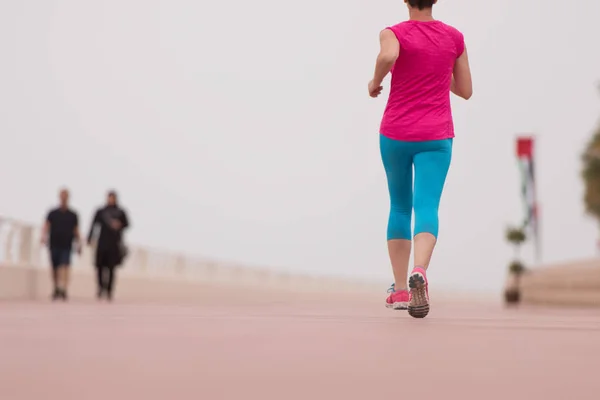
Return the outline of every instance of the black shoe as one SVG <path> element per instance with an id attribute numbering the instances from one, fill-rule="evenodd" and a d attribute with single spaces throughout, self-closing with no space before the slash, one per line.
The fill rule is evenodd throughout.
<path id="1" fill-rule="evenodd" d="M 53 293 L 51 297 L 53 301 L 55 301 L 59 299 L 60 297 L 60 292 L 59 290 L 55 288 Z"/>
<path id="2" fill-rule="evenodd" d="M 63 301 L 67 301 L 68 300 L 68 296 L 66 290 L 63 290 L 61 293 L 61 297 Z"/>

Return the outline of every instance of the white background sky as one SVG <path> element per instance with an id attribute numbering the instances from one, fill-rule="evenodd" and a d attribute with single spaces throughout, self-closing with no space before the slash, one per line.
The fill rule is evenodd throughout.
<path id="1" fill-rule="evenodd" d="M 1 183 L 0 214 L 40 223 L 62 185 L 68 185 L 86 230 L 94 208 L 102 203 L 107 188 L 117 188 L 134 224 L 128 240 L 167 249 L 297 271 L 391 280 L 385 244 L 388 202 L 385 178 L 379 157 L 378 128 L 387 95 L 374 101 L 367 96 L 366 85 L 372 74 L 379 30 L 408 16 L 402 0 L 208 1 L 200 0 L 7 0 L 0 2 L 0 173 Z M 456 132 L 454 158 L 441 207 L 440 240 L 429 278 L 445 289 L 499 290 L 512 252 L 503 239 L 505 225 L 522 219 L 519 174 L 513 149 L 516 132 L 535 132 L 538 136 L 538 189 L 541 202 L 544 262 L 555 262 L 595 255 L 596 225 L 583 214 L 579 156 L 600 115 L 596 84 L 600 77 L 600 53 L 598 49 L 600 1 L 578 1 L 577 8 L 561 1 L 522 1 L 440 0 L 435 16 L 464 31 L 472 65 L 475 93 L 468 103 L 453 98 Z"/>

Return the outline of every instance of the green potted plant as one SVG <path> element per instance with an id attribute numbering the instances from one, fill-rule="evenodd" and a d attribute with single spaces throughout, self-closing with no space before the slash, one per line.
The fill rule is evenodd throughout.
<path id="1" fill-rule="evenodd" d="M 509 227 L 506 232 L 506 240 L 514 246 L 515 256 L 513 260 L 509 265 L 508 280 L 504 294 L 505 302 L 508 304 L 518 304 L 521 298 L 520 289 L 520 279 L 522 275 L 526 270 L 524 265 L 520 260 L 520 250 L 521 246 L 527 239 L 526 233 L 525 233 L 523 228 Z"/>

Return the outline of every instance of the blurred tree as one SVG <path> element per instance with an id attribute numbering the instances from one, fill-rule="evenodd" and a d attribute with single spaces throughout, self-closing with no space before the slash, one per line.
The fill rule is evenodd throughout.
<path id="1" fill-rule="evenodd" d="M 600 122 L 587 145 L 582 157 L 583 161 L 583 168 L 582 175 L 585 187 L 584 201 L 586 212 L 595 218 L 600 222 Z"/>

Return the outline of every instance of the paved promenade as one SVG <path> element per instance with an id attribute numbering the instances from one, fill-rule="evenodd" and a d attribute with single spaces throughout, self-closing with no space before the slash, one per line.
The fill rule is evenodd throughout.
<path id="1" fill-rule="evenodd" d="M 229 296 L 208 297 L 194 302 L 146 303 L 119 301 L 111 304 L 76 298 L 67 304 L 53 304 L 49 302 L 0 302 L 0 399 L 13 400 L 172 400 L 255 399 L 259 400 L 354 399 L 442 399 L 505 400 L 510 399 L 600 399 L 600 312 L 593 310 L 559 310 L 526 308 L 507 310 L 494 303 L 433 304 L 430 316 L 424 320 L 411 319 L 406 313 L 384 309 L 382 297 L 340 295 L 323 297 L 278 298 L 271 296 L 245 298 L 239 293 Z"/>

